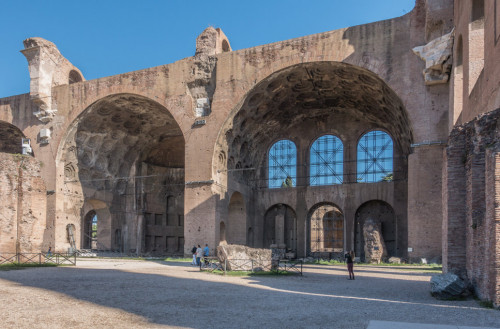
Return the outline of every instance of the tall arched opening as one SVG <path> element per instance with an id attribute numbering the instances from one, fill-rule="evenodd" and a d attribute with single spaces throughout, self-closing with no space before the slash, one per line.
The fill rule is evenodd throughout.
<path id="1" fill-rule="evenodd" d="M 226 226 L 224 222 L 222 220 L 219 224 L 219 245 L 222 245 L 227 244 L 226 235 Z"/>
<path id="2" fill-rule="evenodd" d="M 308 241 L 308 255 L 315 258 L 332 259 L 342 259 L 344 251 L 344 216 L 340 208 L 333 204 L 329 203 L 322 203 L 314 206 L 309 212 L 307 225 L 308 229 L 307 237 Z"/>
<path id="3" fill-rule="evenodd" d="M 297 250 L 297 217 L 295 211 L 290 206 L 283 204 L 277 204 L 268 209 L 264 217 L 264 247 L 269 248 L 273 246 L 281 249 L 285 249 L 289 252 L 295 253 Z"/>
<path id="4" fill-rule="evenodd" d="M 268 221 L 269 204 L 289 204 L 291 208 L 297 210 L 297 226 L 299 230 L 297 245 L 298 254 L 301 258 L 307 254 L 308 234 L 305 230 L 309 219 L 306 204 L 316 204 L 322 200 L 335 200 L 335 204 L 347 204 L 349 208 L 343 209 L 344 213 L 355 214 L 354 205 L 370 199 L 377 199 L 381 193 L 389 196 L 398 195 L 396 208 L 402 213 L 402 223 L 407 226 L 408 158 L 413 140 L 413 134 L 408 114 L 401 99 L 379 76 L 363 68 L 340 62 L 316 62 L 293 65 L 274 73 L 259 82 L 241 101 L 233 110 L 220 131 L 213 158 L 213 176 L 216 184 L 231 190 L 239 190 L 253 205 L 248 219 L 255 233 L 255 246 L 267 247 L 273 241 L 273 220 Z M 379 178 L 357 180 L 357 145 L 361 137 L 371 131 L 386 132 L 392 139 L 392 171 Z M 352 247 L 354 233 L 354 218 L 350 217 L 344 223 L 344 244 Z M 289 141 L 277 155 L 271 151 L 278 141 Z M 336 136 L 322 139 L 316 143 L 321 136 Z M 290 151 L 292 143 L 297 152 Z"/>
<path id="5" fill-rule="evenodd" d="M 62 197 L 57 199 L 58 207 L 62 212 L 59 221 L 64 222 L 56 225 L 56 243 L 61 244 L 68 243 L 58 228 L 71 224 L 75 225 L 76 236 L 80 237 L 86 230 L 85 223 L 76 215 L 87 216 L 82 213 L 84 206 L 92 200 L 98 200 L 109 212 L 109 219 L 105 230 L 99 229 L 98 240 L 100 250 L 122 250 L 128 253 L 173 254 L 183 254 L 184 236 L 184 139 L 181 129 L 173 117 L 164 106 L 143 96 L 128 94 L 115 94 L 94 102 L 73 122 L 61 144 L 58 157 L 64 168 L 58 174 L 61 178 L 58 190 Z M 81 245 L 89 245 L 82 237 Z M 101 219 L 98 213 L 99 223 Z"/>
<path id="6" fill-rule="evenodd" d="M 396 256 L 400 256 L 398 236 L 398 227 L 393 207 L 386 202 L 379 200 L 372 200 L 361 205 L 356 212 L 355 219 L 355 241 L 354 239 L 355 254 L 363 261 L 365 257 L 365 243 L 363 231 L 363 227 L 366 220 L 370 218 L 380 225 L 382 235 L 387 252 L 387 257 Z"/>
<path id="7" fill-rule="evenodd" d="M 96 211 L 92 210 L 85 215 L 83 221 L 83 229 L 81 233 L 82 235 L 82 249 L 91 249 L 96 250 L 98 246 L 98 230 L 97 232 L 98 224 L 98 217 Z M 70 239 L 71 241 L 71 236 Z"/>
<path id="8" fill-rule="evenodd" d="M 238 192 L 234 192 L 230 200 L 228 208 L 227 233 L 227 243 L 232 244 L 239 244 L 244 245 L 247 243 L 246 238 L 247 224 L 246 215 L 246 211 L 245 202 L 242 194 Z"/>

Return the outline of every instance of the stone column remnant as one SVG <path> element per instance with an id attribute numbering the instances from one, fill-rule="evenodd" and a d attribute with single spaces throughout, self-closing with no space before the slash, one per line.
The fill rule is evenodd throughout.
<path id="1" fill-rule="evenodd" d="M 56 105 L 52 98 L 52 87 L 77 82 L 84 81 L 83 74 L 65 58 L 61 54 L 55 45 L 51 42 L 39 37 L 27 38 L 24 42 L 25 49 L 21 51 L 28 61 L 28 67 L 30 75 L 30 97 L 34 104 L 38 106 L 38 111 L 33 113 L 39 120 L 45 123 L 50 122 L 57 111 Z"/>
<path id="2" fill-rule="evenodd" d="M 371 218 L 365 220 L 363 227 L 363 233 L 365 244 L 364 249 L 366 262 L 371 263 L 380 263 L 387 255 L 386 247 L 383 238 L 381 230 L 380 223 Z"/>

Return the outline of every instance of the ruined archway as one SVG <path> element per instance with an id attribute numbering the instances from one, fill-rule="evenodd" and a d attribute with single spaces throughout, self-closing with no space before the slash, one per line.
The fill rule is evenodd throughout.
<path id="1" fill-rule="evenodd" d="M 166 108 L 158 103 L 142 96 L 130 94 L 116 94 L 104 98 L 90 105 L 71 125 L 60 149 L 60 159 L 65 169 L 59 175 L 63 180 L 60 190 L 63 194 L 63 205 L 67 224 L 74 224 L 77 231 L 81 232 L 83 228 L 79 218 L 83 204 L 89 200 L 99 200 L 109 209 L 110 215 L 109 226 L 105 232 L 99 232 L 99 241 L 106 241 L 102 249 L 122 249 L 127 252 L 169 254 L 182 254 L 184 241 L 183 219 L 184 193 L 184 137 L 178 124 Z"/>
<path id="2" fill-rule="evenodd" d="M 342 259 L 344 248 L 344 215 L 339 207 L 331 203 L 320 203 L 311 208 L 309 212 L 307 224 L 307 231 L 308 249 L 307 254 L 315 258 L 336 259 Z"/>
<path id="3" fill-rule="evenodd" d="M 247 243 L 246 238 L 247 225 L 245 200 L 242 194 L 238 192 L 234 192 L 230 200 L 228 208 L 227 233 L 227 242 L 230 244 L 239 244 L 244 245 Z"/>
<path id="4" fill-rule="evenodd" d="M 22 154 L 22 139 L 25 137 L 21 130 L 15 126 L 9 123 L 4 121 L 0 121 L 0 153 Z"/>
<path id="5" fill-rule="evenodd" d="M 240 191 L 249 200 L 255 200 L 254 212 L 249 220 L 257 234 L 255 243 L 267 248 L 272 240 L 272 223 L 260 220 L 267 210 L 266 200 L 274 200 L 273 203 L 287 203 L 294 209 L 303 209 L 303 203 L 299 203 L 308 193 L 315 194 L 313 205 L 320 200 L 330 200 L 332 194 L 345 195 L 352 192 L 349 186 L 358 183 L 359 196 L 365 188 L 369 199 L 374 199 L 378 196 L 368 184 L 379 184 L 379 190 L 388 195 L 404 195 L 398 199 L 397 209 L 407 209 L 407 188 L 408 159 L 413 139 L 411 123 L 402 101 L 386 82 L 369 70 L 349 64 L 337 62 L 312 62 L 294 65 L 276 72 L 256 84 L 232 111 L 220 131 L 213 157 L 213 176 L 217 185 Z M 358 182 L 356 146 L 360 137 L 370 131 L 381 131 L 387 133 L 393 141 L 392 170 L 385 179 Z M 311 183 L 311 167 L 318 164 L 310 155 L 310 147 L 319 136 L 329 135 L 338 137 L 344 145 L 343 150 L 335 160 L 343 164 L 342 170 L 332 170 L 343 177 L 320 184 Z M 269 184 L 274 177 L 268 173 L 271 166 L 269 149 L 279 140 L 288 140 L 296 144 L 296 176 L 287 172 L 292 184 Z M 354 227 L 350 221 L 345 223 L 345 244 L 353 244 Z M 298 244 L 301 255 L 307 255 L 307 234 L 300 234 Z M 298 226 L 304 227 L 308 214 L 302 214 Z M 401 220 L 406 226 L 406 213 Z M 283 157 L 291 155 L 283 151 Z"/>
<path id="6" fill-rule="evenodd" d="M 373 219 L 375 222 L 380 224 L 381 231 L 387 251 L 387 257 L 395 256 L 399 256 L 398 247 L 398 228 L 395 213 L 393 207 L 386 202 L 379 200 L 373 200 L 367 202 L 360 206 L 356 212 L 355 219 L 355 232 L 354 239 L 355 255 L 363 260 L 365 256 L 364 245 L 365 243 L 363 233 L 363 228 L 364 222 L 368 219 Z"/>

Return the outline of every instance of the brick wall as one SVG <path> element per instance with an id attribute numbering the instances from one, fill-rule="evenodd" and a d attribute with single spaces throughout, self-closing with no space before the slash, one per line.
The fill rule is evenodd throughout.
<path id="1" fill-rule="evenodd" d="M 0 253 L 12 253 L 16 252 L 16 243 L 19 236 L 19 248 L 21 252 L 30 253 L 48 249 L 48 243 L 46 246 L 43 240 L 46 227 L 45 217 L 46 213 L 46 189 L 44 181 L 40 176 L 40 162 L 32 157 L 16 154 L 0 153 Z"/>
<path id="2" fill-rule="evenodd" d="M 449 144 L 446 150 L 444 176 L 445 185 L 443 191 L 444 208 L 443 237 L 443 271 L 455 273 L 466 279 L 474 289 L 479 298 L 493 301 L 497 307 L 500 306 L 500 174 L 500 142 L 498 138 L 500 134 L 500 108 L 481 116 L 461 126 L 455 127 L 450 135 Z"/>

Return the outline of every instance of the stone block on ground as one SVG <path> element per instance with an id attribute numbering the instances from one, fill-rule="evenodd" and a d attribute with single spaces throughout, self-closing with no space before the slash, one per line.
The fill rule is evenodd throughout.
<path id="1" fill-rule="evenodd" d="M 433 276 L 431 280 L 431 293 L 435 298 L 442 299 L 458 298 L 464 296 L 466 293 L 466 286 L 465 282 L 456 275 L 451 273 L 446 274 L 438 275 Z"/>
<path id="2" fill-rule="evenodd" d="M 390 257 L 388 260 L 389 263 L 401 264 L 402 263 L 402 259 L 398 257 Z"/>
<path id="3" fill-rule="evenodd" d="M 262 249 L 252 248 L 241 245 L 230 245 L 219 245 L 217 248 L 217 256 L 221 264 L 226 263 L 227 269 L 229 271 L 256 271 L 269 270 L 271 267 L 272 254 L 270 249 Z"/>

